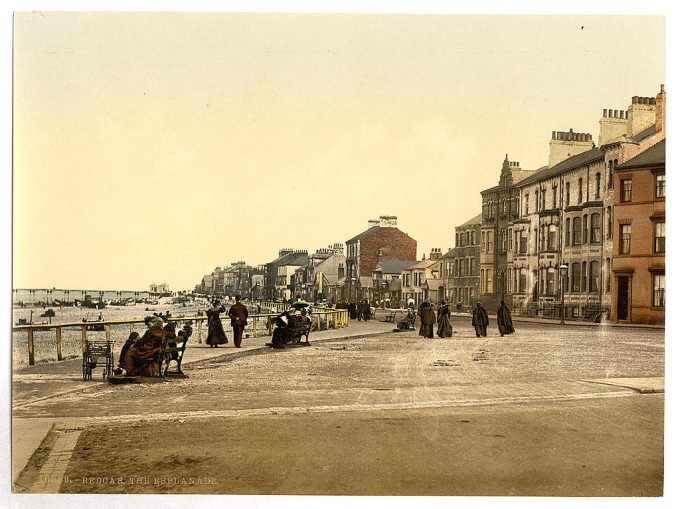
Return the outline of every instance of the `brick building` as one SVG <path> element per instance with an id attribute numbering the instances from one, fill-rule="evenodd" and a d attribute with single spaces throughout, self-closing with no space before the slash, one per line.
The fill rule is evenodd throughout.
<path id="1" fill-rule="evenodd" d="M 616 168 L 614 182 L 614 239 L 615 253 L 613 257 L 613 302 L 612 317 L 614 321 L 624 323 L 664 324 L 665 319 L 665 138 Z"/>
<path id="2" fill-rule="evenodd" d="M 342 294 L 342 298 L 350 303 L 368 299 L 373 302 L 373 272 L 380 260 L 416 260 L 417 242 L 397 227 L 397 218 L 393 216 L 381 216 L 379 220 L 370 220 L 366 230 L 347 241 L 345 276 Z"/>

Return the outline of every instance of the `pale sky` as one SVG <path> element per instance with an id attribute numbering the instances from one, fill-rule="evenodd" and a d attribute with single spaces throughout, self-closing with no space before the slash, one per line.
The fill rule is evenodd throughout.
<path id="1" fill-rule="evenodd" d="M 480 190 L 496 185 L 505 153 L 529 170 L 546 164 L 552 130 L 590 132 L 596 141 L 602 108 L 627 109 L 632 95 L 655 96 L 665 79 L 665 18 L 648 16 L 350 15 L 28 12 L 16 14 L 14 29 L 14 240 L 13 287 L 146 289 L 151 282 L 168 282 L 173 290 L 189 289 L 216 266 L 242 259 L 255 266 L 273 260 L 281 247 L 312 250 L 349 239 L 366 228 L 367 220 L 386 214 L 398 216 L 399 227 L 418 241 L 418 256 L 434 247 L 452 248 L 454 228 L 482 211 Z"/>

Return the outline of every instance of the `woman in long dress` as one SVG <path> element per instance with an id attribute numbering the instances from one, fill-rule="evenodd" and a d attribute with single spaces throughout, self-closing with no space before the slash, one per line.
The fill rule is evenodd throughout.
<path id="1" fill-rule="evenodd" d="M 434 338 L 433 327 L 436 320 L 435 313 L 429 301 L 425 301 L 422 306 L 421 315 L 420 314 L 421 321 L 421 325 L 419 334 L 426 338 Z"/>
<path id="2" fill-rule="evenodd" d="M 437 320 L 438 324 L 437 335 L 442 338 L 452 337 L 452 326 L 450 321 L 450 317 L 451 313 L 448 305 L 445 300 L 442 300 L 437 313 Z"/>
<path id="3" fill-rule="evenodd" d="M 501 337 L 507 334 L 511 334 L 515 332 L 510 311 L 509 309 L 503 301 L 501 301 L 501 305 L 497 313 L 497 323 L 498 327 Z"/>
<path id="4" fill-rule="evenodd" d="M 220 318 L 220 314 L 226 312 L 225 306 L 221 305 L 221 300 L 215 300 L 212 304 L 212 308 L 208 309 L 206 313 L 208 317 L 208 334 L 206 342 L 212 348 L 216 348 L 221 344 L 229 343 Z"/>

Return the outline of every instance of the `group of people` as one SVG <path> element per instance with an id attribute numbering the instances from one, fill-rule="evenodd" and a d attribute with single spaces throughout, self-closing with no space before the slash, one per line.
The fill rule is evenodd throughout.
<path id="1" fill-rule="evenodd" d="M 426 300 L 419 305 L 417 314 L 420 318 L 421 323 L 419 334 L 426 338 L 434 338 L 434 325 L 437 324 L 437 335 L 441 338 L 452 337 L 453 331 L 450 319 L 451 315 L 450 307 L 446 301 L 442 300 L 435 313 L 434 305 L 428 300 Z M 489 320 L 487 311 L 478 301 L 472 312 L 472 323 L 477 337 L 486 337 Z M 497 324 L 501 337 L 515 332 L 510 311 L 503 300 L 497 312 Z"/>
<path id="2" fill-rule="evenodd" d="M 293 307 L 280 313 L 276 318 L 274 322 L 274 329 L 272 333 L 272 341 L 265 344 L 275 349 L 283 349 L 287 343 L 293 342 L 298 339 L 297 335 L 300 331 L 311 328 L 312 321 L 306 306 L 299 309 Z"/>
<path id="3" fill-rule="evenodd" d="M 487 337 L 487 329 L 489 322 L 488 314 L 486 310 L 481 304 L 480 302 L 477 302 L 475 307 L 472 312 L 472 323 L 477 337 Z M 501 301 L 500 307 L 497 312 L 497 324 L 501 337 L 515 332 L 511 314 L 504 301 Z"/>
<path id="4" fill-rule="evenodd" d="M 354 303 L 341 302 L 337 304 L 337 309 L 348 309 L 349 319 L 356 319 L 360 321 L 362 320 L 366 321 L 370 320 L 372 315 L 370 303 L 367 299 L 364 299 L 364 302 Z"/>
<path id="5" fill-rule="evenodd" d="M 208 319 L 208 334 L 206 342 L 212 348 L 217 348 L 219 345 L 228 343 L 228 339 L 223 327 L 220 317 L 220 313 L 225 313 L 226 309 L 220 300 L 213 300 L 211 308 L 206 311 Z M 241 296 L 237 294 L 235 304 L 230 307 L 228 313 L 233 331 L 234 346 L 240 349 L 244 330 L 247 324 L 248 312 L 247 307 L 241 303 Z"/>
<path id="6" fill-rule="evenodd" d="M 165 363 L 166 365 L 173 360 L 178 361 L 177 352 L 172 352 L 162 359 L 161 352 L 164 341 L 178 338 L 185 342 L 192 334 L 193 330 L 190 324 L 186 323 L 180 331 L 176 333 L 176 323 L 169 321 L 170 314 L 166 312 L 166 316 L 157 314 L 146 318 L 145 322 L 147 329 L 141 337 L 138 332 L 132 332 L 122 348 L 119 356 L 118 367 L 114 372 L 117 376 L 122 374 L 124 369 L 126 376 L 157 376 Z M 177 346 L 177 342 L 170 341 L 166 343 L 171 349 Z"/>
<path id="7" fill-rule="evenodd" d="M 429 300 L 425 300 L 418 308 L 418 316 L 420 317 L 421 323 L 419 334 L 426 338 L 434 338 L 434 325 L 437 324 L 437 335 L 442 338 L 452 337 L 453 331 L 450 320 L 451 312 L 449 307 L 445 300 L 442 300 L 435 314 L 434 306 Z"/>

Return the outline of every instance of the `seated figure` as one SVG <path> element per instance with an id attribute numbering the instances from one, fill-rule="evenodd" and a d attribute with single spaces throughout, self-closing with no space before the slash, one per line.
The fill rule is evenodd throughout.
<path id="1" fill-rule="evenodd" d="M 127 375 L 136 376 L 157 376 L 161 368 L 158 357 L 160 353 L 163 340 L 166 338 L 176 338 L 174 332 L 163 329 L 163 320 L 159 317 L 155 317 L 149 321 L 149 327 L 142 337 L 137 340 L 129 349 L 126 354 L 125 361 L 125 369 Z"/>

